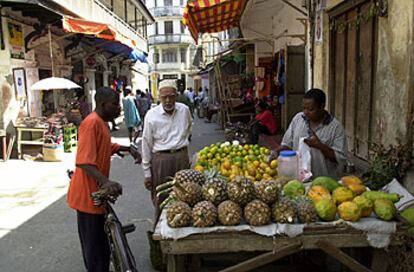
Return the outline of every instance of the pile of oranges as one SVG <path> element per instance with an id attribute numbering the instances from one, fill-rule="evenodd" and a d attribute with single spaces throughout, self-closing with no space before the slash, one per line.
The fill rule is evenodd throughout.
<path id="1" fill-rule="evenodd" d="M 208 169 L 214 168 L 218 170 L 222 176 L 227 177 L 230 182 L 235 176 L 245 176 L 254 181 L 269 180 L 277 178 L 277 160 L 268 161 L 270 150 L 264 147 L 260 147 L 259 145 L 240 145 L 236 140 L 232 144 L 229 142 L 212 144 L 199 151 L 197 155 L 197 160 L 194 169 L 202 172 Z"/>

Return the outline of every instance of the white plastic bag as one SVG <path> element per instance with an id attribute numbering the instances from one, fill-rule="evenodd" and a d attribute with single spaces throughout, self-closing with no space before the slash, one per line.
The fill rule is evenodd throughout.
<path id="1" fill-rule="evenodd" d="M 298 179 L 303 182 L 305 182 L 309 180 L 312 176 L 311 167 L 311 157 L 310 148 L 304 141 L 305 137 L 301 137 L 299 141 L 299 146 L 297 151 L 298 161 Z"/>

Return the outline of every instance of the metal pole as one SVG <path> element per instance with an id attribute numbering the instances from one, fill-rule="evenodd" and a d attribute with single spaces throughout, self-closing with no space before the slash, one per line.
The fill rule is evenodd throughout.
<path id="1" fill-rule="evenodd" d="M 53 52 L 52 44 L 52 40 L 51 27 L 49 23 L 48 28 L 49 44 L 50 57 L 51 61 L 52 75 L 53 78 L 55 76 L 54 69 Z"/>

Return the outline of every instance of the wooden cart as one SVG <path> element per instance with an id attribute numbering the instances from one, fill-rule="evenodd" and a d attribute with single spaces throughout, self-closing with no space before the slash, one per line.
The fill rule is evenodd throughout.
<path id="1" fill-rule="evenodd" d="M 371 268 L 366 267 L 347 254 L 342 251 L 341 248 L 356 248 L 371 247 L 364 233 L 346 225 L 334 226 L 316 225 L 314 226 L 305 227 L 303 234 L 292 238 L 285 236 L 268 237 L 250 232 L 220 232 L 200 234 L 195 234 L 178 240 L 162 239 L 158 225 L 152 239 L 160 241 L 162 251 L 167 257 L 167 262 L 168 272 L 196 271 L 200 271 L 199 262 L 194 262 L 189 266 L 185 266 L 184 260 L 187 255 L 194 255 L 210 253 L 220 253 L 218 254 L 241 252 L 266 252 L 220 271 L 222 272 L 248 271 L 273 262 L 284 257 L 303 250 L 314 249 L 319 249 L 333 257 L 353 271 L 386 271 L 387 267 L 387 257 L 383 250 L 374 250 Z M 391 245 L 399 245 L 398 239 L 399 231 L 391 236 Z"/>

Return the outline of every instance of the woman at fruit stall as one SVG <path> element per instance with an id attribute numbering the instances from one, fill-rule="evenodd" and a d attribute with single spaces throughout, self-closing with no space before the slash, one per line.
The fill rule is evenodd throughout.
<path id="1" fill-rule="evenodd" d="M 277 133 L 277 128 L 276 121 L 271 111 L 270 111 L 267 103 L 261 100 L 255 106 L 257 113 L 254 119 L 249 123 L 250 129 L 250 136 L 251 144 L 257 144 L 259 139 L 260 134 L 273 135 Z"/>
<path id="2" fill-rule="evenodd" d="M 311 167 L 313 177 L 324 176 L 329 176 L 336 179 L 340 176 L 347 159 L 347 142 L 344 128 L 340 122 L 325 110 L 326 100 L 326 95 L 321 89 L 311 89 L 304 94 L 303 101 L 303 111 L 294 116 L 284 136 L 280 147 L 276 150 L 272 151 L 270 158 L 273 159 L 277 157 L 279 152 L 283 150 L 298 150 L 300 138 L 305 137 L 304 142 L 310 147 L 311 157 Z"/>

